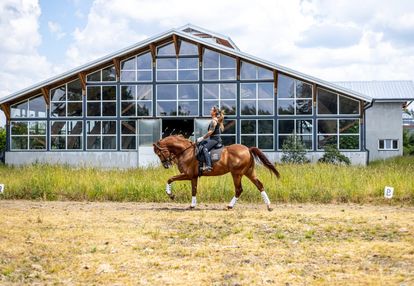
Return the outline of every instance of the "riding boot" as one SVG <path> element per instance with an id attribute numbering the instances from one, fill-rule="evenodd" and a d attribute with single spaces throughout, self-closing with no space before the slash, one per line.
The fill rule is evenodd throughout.
<path id="1" fill-rule="evenodd" d="M 203 171 L 203 172 L 207 173 L 211 171 L 212 169 L 212 164 L 210 154 L 207 148 L 204 147 L 203 149 L 203 153 L 205 160 L 206 165 Z"/>

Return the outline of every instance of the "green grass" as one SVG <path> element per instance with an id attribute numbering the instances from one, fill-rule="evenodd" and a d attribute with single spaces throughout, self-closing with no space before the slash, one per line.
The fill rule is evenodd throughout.
<path id="1" fill-rule="evenodd" d="M 390 203 L 383 198 L 383 191 L 385 186 L 392 186 L 396 189 L 391 203 L 397 203 L 414 204 L 414 157 L 401 157 L 389 160 L 374 162 L 367 167 L 348 166 L 337 166 L 322 164 L 290 165 L 276 165 L 282 176 L 279 181 L 262 167 L 257 167 L 259 179 L 263 182 L 271 200 L 275 202 L 317 202 L 321 203 L 342 202 L 367 203 Z M 23 167 L 10 167 L 2 165 L 0 169 L 0 183 L 5 184 L 5 192 L 0 198 L 7 199 L 64 200 L 89 201 L 128 201 L 151 202 L 168 202 L 169 199 L 164 192 L 166 182 L 168 178 L 178 173 L 177 169 L 166 170 L 162 168 L 158 168 L 127 170 L 105 170 L 89 168 L 71 168 L 66 166 L 34 165 Z M 198 198 L 200 202 L 208 203 L 217 202 L 228 202 L 234 194 L 234 189 L 231 176 L 227 175 L 219 177 L 202 177 L 199 181 Z M 173 183 L 173 191 L 176 195 L 177 202 L 189 202 L 191 197 L 190 181 Z M 261 198 L 258 192 L 250 181 L 244 178 L 243 182 L 244 190 L 241 200 L 245 202 L 260 202 Z"/>

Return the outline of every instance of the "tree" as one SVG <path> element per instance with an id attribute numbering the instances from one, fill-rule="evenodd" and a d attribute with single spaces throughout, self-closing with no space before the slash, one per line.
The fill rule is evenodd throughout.
<path id="1" fill-rule="evenodd" d="M 306 149 L 300 137 L 296 136 L 288 136 L 288 137 L 284 142 L 282 146 L 282 150 L 283 154 L 281 160 L 283 163 L 287 163 L 300 164 L 309 163 L 310 161 L 306 156 Z"/>
<path id="2" fill-rule="evenodd" d="M 0 127 L 0 151 L 1 151 L 5 150 L 6 146 L 6 130 L 4 128 Z"/>
<path id="3" fill-rule="evenodd" d="M 350 159 L 341 153 L 339 151 L 335 145 L 329 145 L 325 146 L 325 151 L 324 155 L 317 161 L 319 162 L 338 165 L 344 164 L 345 165 L 350 165 L 351 163 Z"/>
<path id="4" fill-rule="evenodd" d="M 412 133 L 410 134 L 409 130 L 405 129 L 403 131 L 403 151 L 404 155 L 414 155 L 414 133 Z"/>

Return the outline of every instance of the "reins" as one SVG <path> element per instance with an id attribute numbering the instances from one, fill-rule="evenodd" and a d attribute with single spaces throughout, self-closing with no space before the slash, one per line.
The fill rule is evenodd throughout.
<path id="1" fill-rule="evenodd" d="M 196 143 L 190 142 L 190 146 L 189 146 L 179 153 L 177 154 L 172 154 L 168 149 L 167 147 L 163 147 L 159 146 L 156 142 L 154 145 L 161 151 L 166 150 L 170 153 L 170 155 L 167 159 L 163 152 L 161 152 L 162 157 L 163 157 L 161 161 L 162 164 L 167 163 L 165 162 L 171 163 L 173 160 L 172 155 L 175 155 L 173 156 L 177 157 L 181 155 L 186 151 L 192 147 L 193 147 L 197 146 L 194 144 Z"/>

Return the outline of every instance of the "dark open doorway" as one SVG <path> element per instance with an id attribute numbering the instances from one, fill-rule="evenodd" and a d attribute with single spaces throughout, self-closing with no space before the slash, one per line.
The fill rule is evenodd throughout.
<path id="1" fill-rule="evenodd" d="M 178 135 L 180 134 L 187 138 L 188 138 L 193 135 L 194 129 L 194 119 L 162 119 L 162 138 L 164 138 L 170 135 Z"/>

